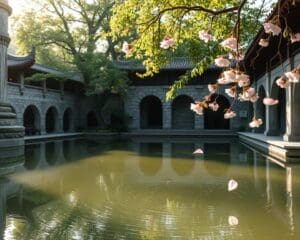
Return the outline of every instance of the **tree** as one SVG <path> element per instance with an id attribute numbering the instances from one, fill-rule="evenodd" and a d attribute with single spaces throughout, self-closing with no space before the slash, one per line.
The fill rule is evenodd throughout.
<path id="1" fill-rule="evenodd" d="M 88 1 L 84 0 L 45 0 L 41 1 L 33 0 L 35 8 L 25 12 L 14 20 L 14 33 L 15 43 L 18 47 L 20 53 L 25 53 L 32 45 L 36 46 L 37 56 L 37 60 L 39 63 L 69 70 L 79 70 L 82 74 L 86 83 L 89 88 L 89 93 L 93 94 L 90 87 L 103 84 L 101 93 L 99 87 L 95 90 L 95 94 L 114 91 L 117 89 L 122 90 L 127 83 L 127 79 L 120 73 L 123 77 L 116 81 L 113 76 L 107 76 L 108 73 L 120 71 L 108 60 L 115 60 L 118 54 L 115 48 L 120 39 L 111 40 L 113 38 L 109 35 L 110 29 L 109 23 L 114 0 L 92 0 Z M 105 73 L 105 83 L 101 78 L 104 69 L 108 69 L 108 67 L 115 69 Z M 95 67 L 95 57 L 100 57 L 101 59 Z M 95 83 L 95 76 L 98 76 L 98 84 Z M 118 83 L 122 86 L 118 88 Z"/>
<path id="2" fill-rule="evenodd" d="M 253 1 L 239 0 L 214 0 L 210 1 L 200 0 L 185 1 L 179 0 L 164 1 L 154 0 L 148 1 L 134 0 L 120 1 L 113 7 L 114 14 L 111 21 L 113 36 L 117 37 L 121 36 L 130 38 L 131 50 L 129 56 L 133 56 L 138 59 L 142 60 L 146 68 L 146 73 L 141 77 L 152 75 L 159 71 L 159 67 L 168 62 L 176 54 L 184 49 L 183 53 L 190 58 L 195 64 L 195 68 L 189 72 L 173 85 L 167 95 L 167 100 L 176 96 L 178 90 L 186 84 L 192 76 L 201 75 L 206 68 L 210 65 L 217 56 L 226 54 L 226 51 L 218 45 L 226 36 L 233 35 L 238 37 L 244 50 L 247 43 L 249 43 L 259 28 L 264 15 L 267 11 L 263 1 L 262 5 L 258 8 L 253 6 Z M 200 29 L 206 33 L 213 34 L 216 41 L 201 41 L 197 36 Z M 160 46 L 164 41 L 170 39 L 173 41 L 172 46 Z"/>

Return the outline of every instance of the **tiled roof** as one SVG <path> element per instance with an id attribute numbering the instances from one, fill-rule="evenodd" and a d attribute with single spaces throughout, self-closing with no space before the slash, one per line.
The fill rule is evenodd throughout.
<path id="1" fill-rule="evenodd" d="M 10 69 L 20 69 L 32 66 L 34 64 L 35 60 L 35 54 L 32 50 L 32 52 L 28 54 L 30 55 L 19 57 L 21 56 L 16 56 L 8 54 L 8 62 L 7 62 L 9 70 Z"/>
<path id="2" fill-rule="evenodd" d="M 193 68 L 194 66 L 193 64 L 189 59 L 185 58 L 173 58 L 173 60 L 169 63 L 161 68 L 161 70 L 188 70 Z M 131 60 L 125 61 L 127 60 L 122 61 L 120 60 L 114 63 L 121 69 L 126 70 L 142 71 L 146 69 L 145 68 L 142 63 L 143 62 Z"/>

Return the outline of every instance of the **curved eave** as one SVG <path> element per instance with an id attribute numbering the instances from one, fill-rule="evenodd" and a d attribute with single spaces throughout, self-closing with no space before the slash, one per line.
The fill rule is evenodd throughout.
<path id="1" fill-rule="evenodd" d="M 34 54 L 30 53 L 29 55 L 22 57 L 10 55 L 8 53 L 8 59 L 7 63 L 9 71 L 10 70 L 19 70 L 29 68 L 35 63 L 35 58 Z"/>

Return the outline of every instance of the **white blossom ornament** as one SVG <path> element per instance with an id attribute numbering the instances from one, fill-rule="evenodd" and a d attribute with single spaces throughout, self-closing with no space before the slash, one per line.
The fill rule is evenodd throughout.
<path id="1" fill-rule="evenodd" d="M 209 92 L 213 94 L 217 92 L 216 91 L 218 90 L 218 84 L 208 84 L 208 88 Z"/>
<path id="2" fill-rule="evenodd" d="M 228 83 L 232 83 L 236 82 L 236 74 L 235 70 L 231 69 L 230 70 L 224 71 L 223 74 L 225 81 L 226 79 Z"/>
<path id="3" fill-rule="evenodd" d="M 264 98 L 263 101 L 264 104 L 268 106 L 272 106 L 278 104 L 279 102 L 276 98 L 276 100 L 272 98 Z"/>
<path id="4" fill-rule="evenodd" d="M 228 186 L 228 190 L 229 192 L 237 189 L 238 185 L 238 182 L 236 180 L 232 179 L 230 181 L 229 179 Z"/>
<path id="5" fill-rule="evenodd" d="M 229 216 L 228 219 L 228 224 L 231 226 L 237 226 L 239 223 L 239 221 L 237 217 L 233 216 Z"/>
<path id="6" fill-rule="evenodd" d="M 199 38 L 205 42 L 205 43 L 209 43 L 208 42 L 213 40 L 214 38 L 212 34 L 211 34 L 207 31 L 201 30 L 203 31 L 199 31 Z"/>
<path id="7" fill-rule="evenodd" d="M 268 34 L 272 34 L 274 36 L 279 35 L 281 32 L 281 28 L 279 26 L 274 24 L 270 22 L 265 23 L 263 24 L 265 32 Z"/>
<path id="8" fill-rule="evenodd" d="M 173 47 L 175 43 L 174 39 L 171 37 L 165 37 L 160 43 L 160 47 L 163 49 L 168 49 Z"/>

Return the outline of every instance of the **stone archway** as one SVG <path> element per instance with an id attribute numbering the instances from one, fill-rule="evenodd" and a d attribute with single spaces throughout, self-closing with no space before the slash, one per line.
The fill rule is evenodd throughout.
<path id="1" fill-rule="evenodd" d="M 266 122 L 265 124 L 266 118 L 266 108 L 264 102 L 263 104 L 263 100 L 266 96 L 266 92 L 264 87 L 262 86 L 260 86 L 258 92 L 259 98 L 256 104 L 256 117 L 262 119 L 263 123 L 259 128 L 254 131 L 258 133 L 263 133 L 265 130 Z"/>
<path id="2" fill-rule="evenodd" d="M 96 114 L 94 111 L 90 111 L 90 113 L 89 111 L 86 117 L 87 125 L 88 128 L 97 128 L 98 126 L 98 122 Z"/>
<path id="3" fill-rule="evenodd" d="M 222 95 L 217 95 L 215 94 L 211 96 L 211 102 L 212 102 L 216 101 L 219 105 L 219 109 L 217 111 L 213 111 L 209 108 L 205 109 L 204 112 L 204 129 L 230 129 L 230 120 L 228 119 L 224 119 L 224 110 L 230 107 L 230 103 L 226 97 Z"/>
<path id="4" fill-rule="evenodd" d="M 46 113 L 45 123 L 46 129 L 46 133 L 53 133 L 57 132 L 58 128 L 58 112 L 56 108 L 52 106 L 52 107 L 49 108 Z"/>
<path id="5" fill-rule="evenodd" d="M 285 134 L 286 126 L 286 90 L 283 88 L 278 87 L 275 80 L 273 83 L 271 91 L 271 98 L 277 99 L 280 101 L 277 105 L 269 107 L 269 128 L 267 133 L 265 133 L 269 136 L 276 136 Z"/>
<path id="6" fill-rule="evenodd" d="M 63 117 L 63 131 L 66 132 L 70 132 L 72 129 L 72 120 L 73 122 L 72 116 L 72 112 L 71 108 L 69 108 L 65 110 Z"/>
<path id="7" fill-rule="evenodd" d="M 158 129 L 162 128 L 162 121 L 163 117 L 162 112 L 162 105 L 161 101 L 158 97 L 151 95 L 151 96 L 144 97 L 140 103 L 140 128 L 147 129 Z"/>
<path id="8" fill-rule="evenodd" d="M 33 105 L 29 105 L 25 110 L 23 116 L 23 125 L 25 128 L 25 135 L 33 135 L 40 134 L 41 128 L 40 130 L 41 125 L 40 122 L 41 120 L 40 113 L 37 107 Z"/>
<path id="9" fill-rule="evenodd" d="M 195 114 L 190 110 L 190 104 L 194 102 L 192 98 L 186 95 L 182 95 L 177 97 L 176 97 L 172 103 L 172 128 L 175 129 L 194 129 L 195 118 Z"/>

